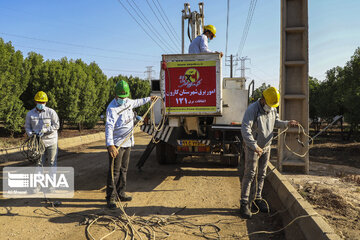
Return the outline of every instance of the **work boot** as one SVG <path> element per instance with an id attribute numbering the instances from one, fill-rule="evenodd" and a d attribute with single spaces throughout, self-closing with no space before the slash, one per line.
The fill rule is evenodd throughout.
<path id="1" fill-rule="evenodd" d="M 116 209 L 117 208 L 115 199 L 114 198 L 110 198 L 107 202 L 107 207 L 110 209 Z"/>
<path id="2" fill-rule="evenodd" d="M 248 202 L 244 201 L 241 201 L 240 212 L 240 216 L 245 219 L 250 219 L 251 217 L 251 213 L 250 211 Z"/>
<path id="3" fill-rule="evenodd" d="M 253 203 L 252 202 L 252 207 L 253 211 L 255 211 L 259 210 L 261 212 L 265 213 L 269 213 L 270 211 L 267 203 L 265 199 L 255 199 Z M 256 203 L 256 207 L 255 205 Z"/>
<path id="4" fill-rule="evenodd" d="M 127 201 L 131 201 L 132 199 L 132 197 L 131 196 L 123 195 L 125 196 L 120 196 L 120 201 L 125 202 Z"/>

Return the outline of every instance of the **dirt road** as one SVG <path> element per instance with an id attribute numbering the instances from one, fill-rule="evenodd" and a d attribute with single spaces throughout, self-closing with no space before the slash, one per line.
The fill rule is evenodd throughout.
<path id="1" fill-rule="evenodd" d="M 143 168 L 142 172 L 138 171 L 135 165 L 150 139 L 146 134 L 136 133 L 136 145 L 132 150 L 131 161 L 128 173 L 128 185 L 127 189 L 133 200 L 126 205 L 125 209 L 129 216 L 135 215 L 149 219 L 152 215 L 159 215 L 165 217 L 176 212 L 178 216 L 190 223 L 199 225 L 213 223 L 220 228 L 219 234 L 226 239 L 235 239 L 250 232 L 262 230 L 275 230 L 281 227 L 280 219 L 269 218 L 266 214 L 259 214 L 249 221 L 242 220 L 238 215 L 240 191 L 240 184 L 237 168 L 227 168 L 207 163 L 193 163 L 170 165 L 160 165 L 156 162 L 154 152 L 150 157 Z M 98 214 L 119 215 L 121 210 L 111 211 L 105 208 L 105 186 L 108 161 L 104 142 L 102 141 L 85 146 L 68 150 L 66 154 L 59 158 L 58 166 L 72 166 L 75 170 L 75 196 L 71 199 L 58 199 L 63 203 L 57 208 L 67 215 L 64 215 L 54 212 L 38 199 L 0 199 L 0 239 L 86 239 L 85 230 L 85 225 L 78 224 L 91 214 Z M 173 225 L 162 228 L 171 234 L 168 239 L 203 239 L 199 227 L 189 228 Z M 94 225 L 91 229 L 92 234 L 97 240 L 111 231 L 103 224 Z M 249 239 L 285 239 L 281 233 L 276 235 L 254 235 Z M 120 239 L 123 235 L 120 230 L 106 239 Z M 215 231 L 210 227 L 204 227 L 203 232 Z M 160 233 L 157 237 L 165 235 Z"/>

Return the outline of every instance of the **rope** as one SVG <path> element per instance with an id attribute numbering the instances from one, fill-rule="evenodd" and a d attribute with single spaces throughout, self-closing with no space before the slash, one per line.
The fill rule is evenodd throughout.
<path id="1" fill-rule="evenodd" d="M 151 122 L 151 126 L 153 126 L 154 132 L 153 130 L 152 137 L 152 142 L 156 144 L 160 142 L 160 138 L 158 139 L 156 139 L 156 134 L 161 131 L 162 131 L 165 125 L 166 119 L 166 118 L 165 114 L 162 114 L 162 118 L 159 123 L 160 124 L 156 125 L 155 118 L 155 113 L 152 107 L 151 110 L 151 119 L 150 117 Z M 156 100 L 160 99 L 161 100 L 161 104 L 162 108 L 161 112 L 165 113 L 166 109 L 165 108 L 165 104 L 163 99 L 159 97 Z"/>
<path id="2" fill-rule="evenodd" d="M 319 215 L 317 214 L 314 214 L 310 215 L 302 215 L 295 218 L 291 221 L 284 227 L 275 231 L 258 231 L 247 234 L 240 237 L 237 239 L 240 239 L 251 236 L 257 234 L 272 234 L 282 231 L 288 227 L 292 224 L 297 220 L 303 218 Z"/>
<path id="3" fill-rule="evenodd" d="M 30 162 L 35 163 L 39 160 L 45 151 L 45 145 L 43 141 L 42 142 L 42 137 L 36 136 L 37 135 L 32 135 L 20 146 L 20 150 L 21 148 L 23 154 Z"/>
<path id="4" fill-rule="evenodd" d="M 288 150 L 289 151 L 295 155 L 301 157 L 305 157 L 309 150 L 312 145 L 313 147 L 313 142 L 314 142 L 313 138 L 309 135 L 307 134 L 303 126 L 299 123 L 298 126 L 298 136 L 299 136 L 297 140 L 298 140 L 299 144 L 300 144 L 305 147 L 304 142 L 303 144 L 300 140 L 301 129 L 303 131 L 301 132 L 311 140 L 307 142 L 311 142 L 310 146 L 308 147 L 306 152 L 302 154 L 298 153 L 294 151 L 287 145 L 286 140 L 286 133 L 289 128 L 290 127 L 288 127 L 282 131 L 275 137 L 272 139 L 277 139 L 280 135 L 284 134 L 284 142 L 285 146 Z"/>
<path id="5" fill-rule="evenodd" d="M 310 146 L 304 154 L 300 154 L 292 150 L 286 143 L 286 132 L 288 131 L 289 127 L 287 127 L 282 131 L 275 137 L 272 139 L 276 139 L 283 134 L 284 134 L 284 143 L 287 149 L 292 153 L 297 156 L 301 157 L 305 157 L 308 152 L 310 148 Z M 250 206 L 254 205 L 257 209 L 255 212 L 251 212 L 252 215 L 255 215 L 259 213 L 260 212 L 260 208 L 259 207 L 256 203 L 255 201 L 258 200 L 264 201 L 267 206 L 268 212 L 269 215 L 270 213 L 269 206 L 268 202 L 264 199 L 255 197 L 251 202 Z M 298 133 L 299 137 L 298 139 L 299 143 L 303 145 L 304 146 L 302 142 L 299 141 L 300 137 L 301 131 L 302 129 L 302 133 L 309 138 L 310 138 L 311 144 L 312 147 L 313 143 L 313 138 L 306 133 L 304 128 L 299 122 L 298 127 Z M 257 194 L 258 188 L 257 177 L 258 179 L 258 166 L 255 171 L 256 172 L 255 179 L 255 183 L 256 189 L 255 194 Z M 277 168 L 273 168 L 270 172 L 266 174 L 265 178 L 272 172 Z M 274 216 L 280 212 L 276 212 L 276 213 L 272 215 L 270 216 Z"/>
<path id="6" fill-rule="evenodd" d="M 220 235 L 221 228 L 216 225 L 222 221 L 222 219 L 214 223 L 198 224 L 193 223 L 186 219 L 178 216 L 176 214 L 184 210 L 185 207 L 176 212 L 173 213 L 166 217 L 152 216 L 148 219 L 137 216 L 128 216 L 125 211 L 124 207 L 121 202 L 120 197 L 116 190 L 116 204 L 122 212 L 119 216 L 90 214 L 86 215 L 84 214 L 72 213 L 66 214 L 60 210 L 57 209 L 53 202 L 47 199 L 45 193 L 44 194 L 46 203 L 51 204 L 45 208 L 54 212 L 54 213 L 69 217 L 72 215 L 85 217 L 85 221 L 80 223 L 87 225 L 85 230 L 87 237 L 94 240 L 96 239 L 92 234 L 90 230 L 100 220 L 109 222 L 107 227 L 111 231 L 99 239 L 104 239 L 116 232 L 118 230 L 122 230 L 125 234 L 124 239 L 135 239 L 136 236 L 143 240 L 143 236 L 141 234 L 145 235 L 148 239 L 164 239 L 170 237 L 170 233 L 162 228 L 166 226 L 173 225 L 189 229 L 195 229 L 199 231 L 192 234 L 202 238 L 214 240 L 234 238 Z M 303 215 L 294 219 L 284 227 L 275 231 L 260 231 L 251 233 L 240 237 L 241 238 L 257 234 L 271 234 L 282 231 L 298 219 L 314 215 Z M 153 125 L 155 134 L 153 135 L 153 139 L 155 139 L 156 133 L 162 130 L 165 122 L 165 117 L 163 116 L 162 120 L 157 126 L 155 123 L 155 118 L 151 117 L 151 124 Z M 164 105 L 163 99 L 157 96 L 144 115 L 142 119 L 144 119 L 149 112 L 153 110 L 155 103 L 160 99 Z M 117 149 L 119 150 L 122 145 L 131 137 L 134 130 L 142 121 L 140 120 L 126 137 Z M 111 167 L 112 183 L 115 190 L 114 175 L 114 157 L 112 160 Z M 35 208 L 34 213 L 40 214 L 37 212 L 40 211 L 42 215 L 49 216 L 53 214 L 47 214 L 43 211 Z M 33 143 L 36 136 L 28 139 L 33 139 L 27 141 Z M 32 150 L 35 149 L 31 144 L 29 143 Z M 287 128 L 281 134 L 286 132 Z M 41 138 L 38 138 L 40 143 Z M 153 111 L 151 115 L 154 116 Z"/>
<path id="7" fill-rule="evenodd" d="M 289 209 L 280 210 L 271 215 L 270 214 L 270 210 L 268 202 L 264 199 L 255 197 L 251 202 L 250 206 L 250 211 L 252 215 L 256 215 L 260 212 L 260 208 L 259 207 L 256 203 L 255 201 L 258 200 L 264 201 L 267 206 L 268 212 L 269 217 L 272 217 L 282 212 L 284 212 L 288 210 Z M 302 215 L 295 218 L 284 227 L 278 230 L 274 231 L 258 231 L 248 234 L 244 235 L 239 238 L 240 239 L 251 236 L 257 234 L 273 234 L 281 231 L 285 229 L 295 222 L 297 220 L 303 218 L 317 215 L 318 214 L 314 214 L 312 215 Z M 287 127 L 282 131 L 275 137 L 272 139 L 276 139 L 283 134 L 284 134 L 284 143 L 287 149 L 296 156 L 303 157 L 308 153 L 310 146 L 307 150 L 304 154 L 300 154 L 292 150 L 286 143 L 286 132 L 288 131 L 289 127 Z M 310 138 L 311 143 L 310 147 L 311 146 L 313 145 L 313 138 L 306 133 L 304 128 L 299 122 L 298 127 L 298 136 L 299 134 L 298 142 L 304 146 L 304 145 L 301 141 L 300 143 L 300 138 L 301 130 L 304 135 Z M 255 195 L 257 194 L 258 188 L 257 177 L 258 179 L 258 166 L 255 171 L 256 172 L 255 179 L 255 187 L 256 185 Z M 255 212 L 251 212 L 251 208 L 253 204 L 257 209 Z M 265 178 L 272 172 L 277 168 L 274 167 L 270 172 L 266 174 Z"/>

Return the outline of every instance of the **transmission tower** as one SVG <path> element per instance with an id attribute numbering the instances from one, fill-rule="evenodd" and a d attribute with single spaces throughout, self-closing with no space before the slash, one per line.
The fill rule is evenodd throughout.
<path id="1" fill-rule="evenodd" d="M 152 73 L 156 72 L 153 70 L 152 71 L 153 66 L 146 66 L 146 70 L 147 69 L 144 73 L 148 74 L 147 75 L 147 79 L 151 85 Z"/>
<path id="2" fill-rule="evenodd" d="M 251 61 L 250 60 L 250 57 L 249 59 L 246 55 L 246 57 L 242 57 L 238 59 L 240 62 L 240 68 L 235 69 L 238 70 L 242 71 L 241 72 L 241 78 L 245 78 L 245 70 L 250 69 L 245 67 L 246 61 L 247 60 Z"/>

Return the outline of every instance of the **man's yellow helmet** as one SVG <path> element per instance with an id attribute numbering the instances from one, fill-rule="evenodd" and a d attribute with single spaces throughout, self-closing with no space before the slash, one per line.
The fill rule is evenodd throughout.
<path id="1" fill-rule="evenodd" d="M 42 91 L 38 91 L 40 92 L 37 92 L 34 98 L 35 101 L 38 102 L 48 102 L 48 98 L 46 93 Z"/>
<path id="2" fill-rule="evenodd" d="M 211 25 L 207 25 L 205 26 L 204 27 L 204 31 L 208 30 L 209 31 L 214 35 L 215 38 L 216 36 L 216 30 L 215 26 Z"/>
<path id="3" fill-rule="evenodd" d="M 280 94 L 278 90 L 274 87 L 270 87 L 263 91 L 263 95 L 267 105 L 268 105 L 275 108 L 279 106 L 280 96 Z"/>

